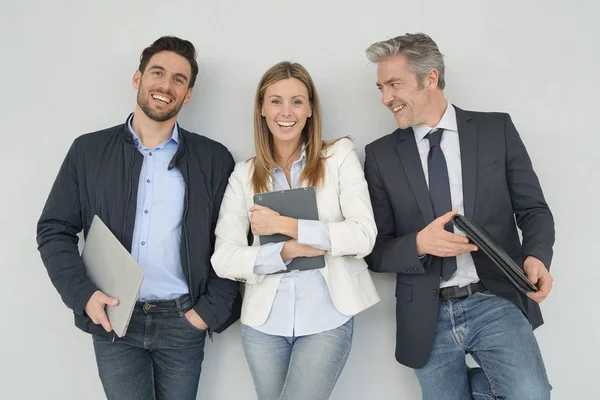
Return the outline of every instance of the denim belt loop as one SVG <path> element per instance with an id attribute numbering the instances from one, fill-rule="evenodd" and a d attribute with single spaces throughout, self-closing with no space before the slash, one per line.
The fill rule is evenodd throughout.
<path id="1" fill-rule="evenodd" d="M 180 298 L 176 298 L 175 301 L 177 309 L 177 312 L 179 316 L 180 317 L 184 316 L 184 314 L 183 310 L 181 306 L 181 303 Z"/>

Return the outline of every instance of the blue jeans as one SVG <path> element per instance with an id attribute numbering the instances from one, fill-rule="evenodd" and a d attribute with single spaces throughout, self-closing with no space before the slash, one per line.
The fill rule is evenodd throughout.
<path id="1" fill-rule="evenodd" d="M 191 325 L 183 314 L 193 306 L 189 296 L 185 295 L 178 299 L 167 301 L 153 301 L 146 303 L 137 303 L 125 336 L 112 341 L 112 336 L 92 335 L 99 373 L 107 399 L 174 400 L 196 399 L 196 397 L 203 358 L 206 332 Z"/>
<path id="2" fill-rule="evenodd" d="M 342 371 L 350 352 L 353 333 L 353 317 L 348 322 L 337 328 L 316 334 L 298 337 L 285 337 L 266 334 L 242 324 L 242 344 L 259 400 L 324 400 L 328 399 Z"/>
<path id="3" fill-rule="evenodd" d="M 470 399 L 545 400 L 550 398 L 550 387 L 541 354 L 530 324 L 522 312 L 508 300 L 487 292 L 473 294 L 463 299 L 440 301 L 438 314 L 437 329 L 431 354 L 426 365 L 415 372 L 421 386 L 424 400 L 461 400 Z M 465 362 L 465 353 L 469 353 L 481 367 L 468 371 Z"/>

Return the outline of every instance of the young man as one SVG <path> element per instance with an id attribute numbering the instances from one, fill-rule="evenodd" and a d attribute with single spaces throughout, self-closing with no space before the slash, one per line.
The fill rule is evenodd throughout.
<path id="1" fill-rule="evenodd" d="M 445 83 L 443 57 L 434 41 L 425 34 L 409 34 L 374 44 L 367 49 L 368 59 L 378 64 L 377 85 L 382 93 L 382 102 L 394 114 L 399 129 L 366 146 L 365 169 L 379 234 L 376 245 L 368 260 L 371 269 L 377 272 L 397 272 L 397 334 L 396 357 L 399 362 L 415 369 L 425 399 L 505 398 L 510 399 L 548 399 L 550 389 L 543 361 L 532 330 L 543 323 L 538 305 L 551 291 L 552 278 L 549 273 L 554 237 L 554 222 L 526 150 L 508 114 L 464 111 L 446 101 L 443 91 Z M 526 275 L 541 290 L 527 296 L 518 291 L 489 259 L 448 223 L 456 211 L 484 226 L 515 261 L 523 263 Z M 465 353 L 470 353 L 482 368 L 468 369 L 465 363 Z M 518 240 L 517 225 L 522 233 L 523 241 Z"/>
<path id="2" fill-rule="evenodd" d="M 92 334 L 99 372 L 108 399 L 196 399 L 206 334 L 222 331 L 236 318 L 240 303 L 237 283 L 217 277 L 210 264 L 214 243 L 214 230 L 221 202 L 234 162 L 228 150 L 221 144 L 183 129 L 176 122 L 181 107 L 189 102 L 198 71 L 194 46 L 188 41 L 173 37 L 161 37 L 142 52 L 139 68 L 133 76 L 133 86 L 138 92 L 136 109 L 123 124 L 79 137 L 74 141 L 59 172 L 38 224 L 37 239 L 40 253 L 53 283 L 65 303 L 75 313 L 75 324 L 81 329 Z M 127 333 L 124 337 L 114 337 L 104 307 L 117 305 L 118 301 L 105 295 L 87 278 L 77 246 L 77 233 L 83 230 L 86 236 L 94 215 L 98 215 L 144 269 L 145 275 Z"/>

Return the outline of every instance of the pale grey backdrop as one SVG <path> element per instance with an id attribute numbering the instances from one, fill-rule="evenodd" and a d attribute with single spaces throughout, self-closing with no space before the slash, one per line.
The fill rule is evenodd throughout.
<path id="1" fill-rule="evenodd" d="M 130 83 L 141 50 L 162 34 L 174 34 L 191 40 L 199 50 L 200 73 L 192 101 L 185 107 L 180 119 L 182 126 L 225 143 L 238 161 L 252 155 L 252 109 L 255 86 L 264 70 L 281 59 L 302 62 L 314 77 L 323 102 L 326 138 L 352 134 L 362 158 L 365 144 L 395 129 L 393 117 L 380 103 L 375 84 L 375 67 L 368 64 L 363 51 L 370 43 L 407 32 L 424 31 L 433 36 L 446 56 L 448 100 L 466 109 L 510 112 L 529 150 L 555 218 L 557 230 L 553 273 L 556 280 L 552 295 L 542 306 L 547 323 L 537 331 L 556 399 L 600 399 L 597 380 L 600 351 L 598 236 L 600 183 L 598 176 L 598 84 L 600 3 L 596 1 L 520 0 L 494 1 L 395 0 L 213 1 L 4 1 L 0 1 L 0 91 L 1 251 L 0 399 L 103 399 L 90 338 L 73 327 L 71 312 L 66 309 L 48 279 L 35 246 L 35 224 L 59 166 L 72 140 L 83 133 L 122 123 L 135 104 L 135 92 Z M 393 357 L 394 335 L 393 276 L 379 275 L 375 277 L 383 301 L 357 317 L 353 350 L 332 399 L 416 399 L 421 395 L 412 371 L 396 363 Z M 253 387 L 240 345 L 240 331 L 238 323 L 208 344 L 198 399 L 253 399 Z"/>

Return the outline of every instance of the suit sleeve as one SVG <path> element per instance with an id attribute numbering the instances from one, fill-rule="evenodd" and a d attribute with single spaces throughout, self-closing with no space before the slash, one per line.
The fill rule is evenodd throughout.
<path id="1" fill-rule="evenodd" d="M 424 266 L 417 254 L 416 247 L 416 236 L 418 232 L 413 232 L 401 236 L 397 236 L 394 211 L 386 190 L 383 184 L 377 162 L 370 146 L 366 146 L 365 151 L 365 175 L 369 191 L 378 233 L 373 251 L 366 259 L 370 269 L 375 272 L 386 272 L 408 274 L 425 274 Z"/>
<path id="2" fill-rule="evenodd" d="M 38 249 L 51 281 L 59 293 L 64 303 L 77 314 L 84 315 L 84 309 L 91 295 L 98 289 L 86 276 L 83 263 L 78 248 L 78 234 L 83 229 L 79 191 L 77 167 L 77 140 L 71 147 L 60 169 L 49 195 L 37 225 L 37 239 Z"/>
<path id="3" fill-rule="evenodd" d="M 208 277 L 205 294 L 201 295 L 194 309 L 210 328 L 214 330 L 228 321 L 235 301 L 239 293 L 239 283 L 220 278 L 216 273 L 211 264 Z M 229 177 L 235 164 L 232 156 L 229 151 L 226 151 L 220 176 L 216 179 L 218 186 L 213 203 L 212 217 L 210 234 L 211 246 L 211 253 L 215 249 L 215 230 L 219 213 Z"/>
<path id="4" fill-rule="evenodd" d="M 330 222 L 327 224 L 331 246 L 330 253 L 332 257 L 349 256 L 359 259 L 366 257 L 372 250 L 376 239 L 377 231 L 364 173 L 352 142 L 348 139 L 342 139 L 336 144 L 337 148 L 335 157 L 339 157 L 340 161 L 338 165 L 339 189 L 339 204 L 344 217 L 343 221 Z"/>
<path id="5" fill-rule="evenodd" d="M 522 233 L 522 257 L 533 256 L 541 260 L 549 270 L 553 254 L 553 246 L 555 239 L 554 220 L 551 212 L 546 202 L 537 176 L 533 169 L 532 163 L 524 145 L 509 115 L 505 114 L 505 122 L 507 181 L 512 203 L 513 211 L 515 215 L 517 224 Z"/>
<path id="6" fill-rule="evenodd" d="M 215 251 L 211 259 L 212 264 L 218 276 L 224 278 L 252 284 L 259 284 L 266 276 L 254 274 L 254 269 L 261 246 L 248 246 L 248 234 L 250 223 L 248 212 L 245 202 L 246 188 L 249 180 L 246 163 L 239 163 L 236 167 L 229 180 L 229 184 L 226 189 L 215 232 L 216 234 Z"/>

